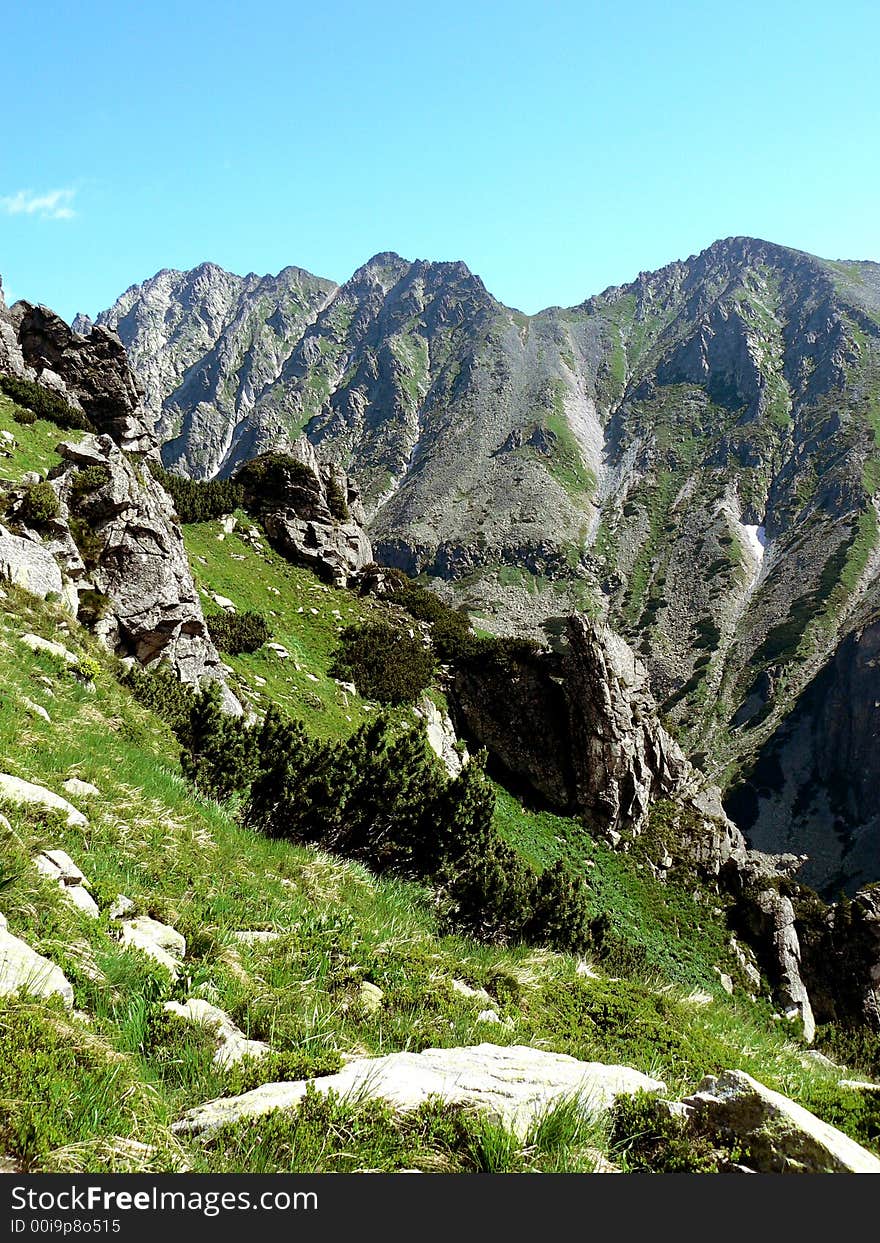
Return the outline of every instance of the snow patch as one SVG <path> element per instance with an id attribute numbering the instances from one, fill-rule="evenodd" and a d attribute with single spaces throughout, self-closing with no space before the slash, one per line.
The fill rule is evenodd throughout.
<path id="1" fill-rule="evenodd" d="M 752 525 L 739 523 L 744 545 L 760 567 L 763 562 L 767 544 L 765 528 L 763 525 Z"/>

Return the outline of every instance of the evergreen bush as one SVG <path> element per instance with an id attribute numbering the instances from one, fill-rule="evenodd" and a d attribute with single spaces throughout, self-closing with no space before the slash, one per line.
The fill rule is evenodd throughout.
<path id="1" fill-rule="evenodd" d="M 265 620 L 260 614 L 249 611 L 241 613 L 221 613 L 208 616 L 206 620 L 210 636 L 219 650 L 225 653 L 236 655 L 256 652 L 272 635 Z"/>
<path id="2" fill-rule="evenodd" d="M 430 684 L 435 673 L 435 661 L 431 649 L 419 638 L 381 619 L 348 627 L 341 634 L 337 651 L 330 672 L 332 676 L 344 681 L 352 681 L 363 696 L 391 705 L 415 702 Z"/>
<path id="3" fill-rule="evenodd" d="M 196 481 L 170 472 L 154 460 L 148 460 L 149 468 L 153 476 L 169 494 L 181 523 L 188 524 L 209 521 L 230 513 L 243 505 L 243 491 L 234 481 L 224 480 Z"/>
<path id="4" fill-rule="evenodd" d="M 38 383 L 9 375 L 0 375 L 0 389 L 15 402 L 33 414 L 34 419 L 22 418 L 16 415 L 17 421 L 22 424 L 32 423 L 37 418 L 45 419 L 66 430 L 81 430 L 93 432 L 97 430 L 86 415 L 69 404 L 63 397 Z"/>
<path id="5" fill-rule="evenodd" d="M 59 502 L 54 490 L 48 481 L 43 481 L 32 485 L 27 489 L 19 510 L 19 515 L 24 522 L 31 525 L 40 526 L 58 517 L 60 510 Z"/>

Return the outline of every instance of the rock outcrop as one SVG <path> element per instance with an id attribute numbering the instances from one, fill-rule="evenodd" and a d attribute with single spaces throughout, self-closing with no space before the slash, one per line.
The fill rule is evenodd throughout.
<path id="1" fill-rule="evenodd" d="M 145 466 L 135 464 L 108 435 L 87 435 L 77 442 L 63 440 L 57 448 L 63 462 L 50 473 L 50 482 L 59 500 L 59 513 L 39 532 L 22 529 L 32 538 L 20 540 L 63 569 L 65 583 L 92 614 L 93 626 L 104 642 L 121 656 L 132 656 L 144 666 L 165 661 L 186 684 L 197 685 L 206 679 L 225 683 L 220 657 L 209 635 L 171 499 Z M 226 691 L 225 701 L 229 711 L 241 711 L 234 697 Z"/>
<path id="2" fill-rule="evenodd" d="M 20 301 L 9 310 L 9 320 L 14 328 L 23 361 L 39 383 L 62 394 L 70 404 L 83 411 L 97 431 L 108 434 L 125 450 L 131 452 L 150 452 L 156 449 L 156 440 L 145 418 L 142 403 L 143 389 L 129 366 L 124 346 L 115 332 L 101 325 L 93 327 L 88 339 L 76 333 L 50 308 Z"/>
<path id="3" fill-rule="evenodd" d="M 714 877 L 731 858 L 745 858 L 745 841 L 720 807 L 720 793 L 696 771 L 661 724 L 646 669 L 623 640 L 603 624 L 578 614 L 568 620 L 564 651 L 540 651 L 523 644 L 463 662 L 454 682 L 455 703 L 469 733 L 517 777 L 526 780 L 560 812 L 583 814 L 592 829 L 605 835 L 614 845 L 650 833 L 655 862 L 661 867 L 686 860 Z M 669 805 L 661 828 L 652 819 L 652 810 L 661 800 Z"/>
<path id="4" fill-rule="evenodd" d="M 236 476 L 236 480 L 244 489 L 248 510 L 259 515 L 269 541 L 287 559 L 310 569 L 325 581 L 337 587 L 352 585 L 361 571 L 373 561 L 372 548 L 364 527 L 365 516 L 357 484 L 336 466 L 320 464 L 312 448 L 304 438 L 299 438 L 282 452 L 276 451 L 254 458 Z"/>
<path id="5" fill-rule="evenodd" d="M 52 555 L 37 538 L 28 539 L 12 533 L 0 524 L 0 578 L 24 588 L 32 594 L 44 599 L 51 594 L 62 597 L 64 586 L 60 567 Z"/>
<path id="6" fill-rule="evenodd" d="M 781 891 L 780 880 L 793 874 L 804 862 L 798 856 L 769 856 L 750 850 L 746 860 L 726 869 L 728 883 L 737 900 L 734 915 L 739 930 L 755 950 L 786 1017 L 800 1022 L 804 1041 L 811 1043 L 815 1035 L 815 1020 L 812 1003 L 802 973 L 802 952 L 797 930 L 795 909 L 790 897 Z"/>
<path id="7" fill-rule="evenodd" d="M 256 1119 L 273 1110 L 296 1110 L 310 1085 L 322 1093 L 332 1091 L 340 1095 L 363 1094 L 383 1100 L 400 1112 L 416 1109 L 432 1097 L 477 1109 L 491 1116 L 521 1136 L 553 1105 L 576 1096 L 585 1114 L 595 1116 L 610 1108 L 618 1097 L 642 1091 L 663 1091 L 664 1084 L 628 1067 L 584 1062 L 568 1056 L 527 1047 L 484 1044 L 472 1047 L 394 1053 L 384 1057 L 353 1059 L 337 1074 L 306 1081 L 267 1084 L 240 1096 L 217 1099 L 189 1111 L 172 1129 L 181 1134 L 209 1134 L 221 1126 L 247 1119 Z"/>
<path id="8" fill-rule="evenodd" d="M 718 1077 L 708 1076 L 695 1094 L 683 1101 L 692 1126 L 746 1150 L 747 1166 L 759 1173 L 880 1173 L 880 1159 L 836 1128 L 822 1121 L 805 1108 L 763 1085 L 742 1071 L 726 1071 Z"/>
<path id="9" fill-rule="evenodd" d="M 807 897 L 797 903 L 797 927 L 802 948 L 803 972 L 819 1021 L 866 1026 L 880 1033 L 880 884 L 875 884 L 858 891 L 852 899 L 843 898 L 829 907 Z"/>
<path id="10" fill-rule="evenodd" d="M 59 967 L 49 960 L 35 952 L 27 943 L 9 932 L 6 917 L 0 914 L 0 996 L 26 993 L 32 996 L 48 998 L 59 996 L 67 1008 L 72 1008 L 74 1001 L 73 988 Z"/>

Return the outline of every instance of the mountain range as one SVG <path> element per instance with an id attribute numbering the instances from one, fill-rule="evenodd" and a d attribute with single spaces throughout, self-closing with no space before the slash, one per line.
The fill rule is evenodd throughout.
<path id="1" fill-rule="evenodd" d="M 826 260 L 757 239 L 732 238 L 568 308 L 553 307 L 530 317 L 499 303 L 463 263 L 410 262 L 391 252 L 375 256 L 341 286 L 290 266 L 275 276 L 235 276 L 208 262 L 188 272 L 165 271 L 129 289 L 96 321 L 118 331 L 141 382 L 168 469 L 198 479 L 229 476 L 243 462 L 304 432 L 320 459 L 342 464 L 361 484 L 377 561 L 423 577 L 492 632 L 531 635 L 553 642 L 573 608 L 604 617 L 640 651 L 666 718 L 691 756 L 730 792 L 729 808 L 757 846 L 808 852 L 807 878 L 824 887 L 876 879 L 880 840 L 874 706 L 880 695 L 874 656 L 878 643 L 878 494 L 880 475 L 880 266 L 871 262 Z"/>

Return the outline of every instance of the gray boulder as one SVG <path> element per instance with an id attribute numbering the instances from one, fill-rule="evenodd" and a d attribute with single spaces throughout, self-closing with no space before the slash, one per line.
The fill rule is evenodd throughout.
<path id="1" fill-rule="evenodd" d="M 834 1127 L 822 1121 L 803 1107 L 763 1085 L 742 1071 L 726 1071 L 718 1077 L 708 1076 L 695 1094 L 684 1101 L 691 1125 L 747 1147 L 749 1165 L 758 1172 L 880 1173 L 880 1159 Z"/>
<path id="2" fill-rule="evenodd" d="M 9 933 L 6 917 L 0 914 L 0 995 L 12 995 L 23 992 L 35 996 L 48 998 L 59 995 L 67 1008 L 72 1008 L 74 1001 L 73 988 L 58 966 L 37 953 L 22 940 Z"/>
<path id="3" fill-rule="evenodd" d="M 49 594 L 61 595 L 64 587 L 60 566 L 48 550 L 39 542 L 10 533 L 4 526 L 0 525 L 0 577 L 8 582 L 22 587 L 32 594 L 44 599 Z"/>
<path id="4" fill-rule="evenodd" d="M 156 439 L 146 421 L 142 405 L 143 389 L 129 366 L 124 347 L 116 333 L 104 326 L 94 326 L 87 338 L 76 333 L 49 308 L 19 301 L 11 309 L 9 316 L 16 333 L 23 360 L 41 383 L 58 391 L 74 406 L 82 410 L 98 430 L 110 434 L 123 449 L 134 452 L 150 452 L 156 449 Z"/>
<path id="5" fill-rule="evenodd" d="M 88 528 L 79 569 L 68 563 L 69 572 L 79 575 L 79 587 L 99 591 L 109 600 L 109 612 L 96 627 L 105 644 L 122 656 L 133 656 L 144 666 L 166 662 L 182 681 L 193 686 L 212 679 L 226 686 L 220 657 L 209 635 L 171 499 L 145 466 L 136 466 L 109 436 L 86 435 L 77 443 L 66 441 L 57 446 L 63 462 L 51 474 L 51 482 L 60 501 L 61 521 L 73 530 L 73 521 Z M 84 495 L 77 488 L 83 469 L 100 468 L 106 480 Z M 228 691 L 225 696 L 227 709 L 240 714 L 242 708 Z"/>

